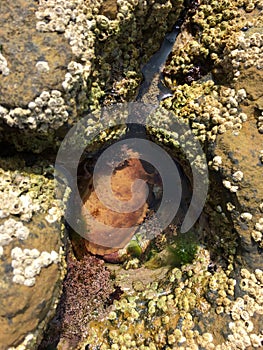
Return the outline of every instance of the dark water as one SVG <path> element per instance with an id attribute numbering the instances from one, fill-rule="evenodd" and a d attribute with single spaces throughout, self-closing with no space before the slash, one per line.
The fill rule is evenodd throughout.
<path id="1" fill-rule="evenodd" d="M 168 57 L 172 50 L 177 37 L 180 31 L 180 26 L 178 22 L 173 28 L 171 32 L 167 33 L 164 38 L 163 42 L 160 48 L 150 59 L 147 63 L 143 66 L 142 71 L 144 78 L 143 82 L 140 87 L 135 101 L 141 101 L 144 96 L 146 95 L 153 80 L 159 73 L 159 80 L 158 89 L 159 87 L 158 96 L 159 101 L 167 94 L 171 91 L 161 83 L 162 69 Z"/>

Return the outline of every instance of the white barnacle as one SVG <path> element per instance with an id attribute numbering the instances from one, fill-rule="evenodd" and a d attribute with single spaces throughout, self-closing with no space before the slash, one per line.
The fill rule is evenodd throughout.
<path id="1" fill-rule="evenodd" d="M 242 121 L 243 122 L 247 121 L 247 114 L 246 114 L 242 112 L 243 113 L 239 113 L 239 117 Z"/>
<path id="2" fill-rule="evenodd" d="M 255 275 L 258 281 L 262 283 L 263 283 L 263 271 L 260 269 L 256 269 L 255 271 Z"/>
<path id="3" fill-rule="evenodd" d="M 254 334 L 250 334 L 250 338 L 252 346 L 255 348 L 260 348 L 262 344 L 262 339 L 263 337 L 259 335 L 252 333 Z"/>
<path id="4" fill-rule="evenodd" d="M 7 245 L 12 241 L 12 237 L 7 233 L 4 233 L 0 232 L 0 245 L 3 246 Z"/>
<path id="5" fill-rule="evenodd" d="M 39 274 L 41 270 L 42 266 L 42 262 L 41 259 L 37 258 L 33 260 L 32 265 L 31 265 L 33 270 L 35 271 L 35 275 Z"/>
<path id="6" fill-rule="evenodd" d="M 59 260 L 59 255 L 56 251 L 52 250 L 50 254 L 51 258 L 54 263 L 57 263 Z"/>
<path id="7" fill-rule="evenodd" d="M 31 253 L 31 250 L 27 248 L 25 248 L 23 252 L 25 257 L 25 258 L 30 257 Z"/>
<path id="8" fill-rule="evenodd" d="M 36 280 L 34 279 L 36 278 L 28 278 L 26 279 L 25 279 L 23 284 L 26 286 L 30 287 L 34 286 Z"/>
<path id="9" fill-rule="evenodd" d="M 0 53 L 0 73 L 4 76 L 10 75 L 9 74 L 10 71 L 8 67 L 6 58 Z"/>
<path id="10" fill-rule="evenodd" d="M 42 107 L 44 106 L 44 102 L 41 97 L 36 97 L 35 102 L 36 106 L 41 108 Z"/>
<path id="11" fill-rule="evenodd" d="M 30 265 L 28 266 L 26 266 L 24 271 L 24 275 L 26 279 L 35 277 L 36 273 L 37 274 L 35 269 Z"/>
<path id="12" fill-rule="evenodd" d="M 42 21 L 38 21 L 36 25 L 36 30 L 40 32 L 43 32 L 48 31 L 46 22 Z"/>
<path id="13" fill-rule="evenodd" d="M 242 212 L 244 213 L 241 213 L 240 217 L 245 221 L 251 221 L 253 216 L 252 214 L 247 212 Z"/>
<path id="14" fill-rule="evenodd" d="M 259 231 L 253 230 L 251 234 L 251 235 L 255 242 L 260 242 L 262 239 L 262 233 Z"/>
<path id="15" fill-rule="evenodd" d="M 56 98 L 51 97 L 48 102 L 48 106 L 52 109 L 53 109 L 57 106 L 57 102 Z"/>
<path id="16" fill-rule="evenodd" d="M 41 262 L 42 266 L 46 267 L 50 265 L 52 262 L 51 254 L 45 251 L 43 251 L 40 256 L 39 258 Z"/>
<path id="17" fill-rule="evenodd" d="M 15 235 L 18 239 L 24 240 L 27 239 L 28 236 L 30 232 L 28 228 L 21 223 L 20 222 L 17 224 L 21 224 L 16 226 L 18 226 L 16 230 Z"/>
<path id="18" fill-rule="evenodd" d="M 246 98 L 247 94 L 246 95 L 246 91 L 243 87 L 241 90 L 240 88 L 237 92 L 237 96 L 240 101 L 241 101 Z"/>
<path id="19" fill-rule="evenodd" d="M 52 223 L 60 219 L 61 215 L 61 211 L 56 207 L 53 207 L 48 210 L 48 215 L 45 216 L 46 221 L 50 223 Z"/>
<path id="20" fill-rule="evenodd" d="M 8 110 L 2 106 L 0 104 L 0 116 L 3 117 L 8 114 Z"/>
<path id="21" fill-rule="evenodd" d="M 242 270 L 241 268 L 240 274 L 241 272 L 241 277 L 244 278 L 249 279 L 251 275 L 249 271 L 247 269 L 243 268 Z"/>
<path id="22" fill-rule="evenodd" d="M 34 260 L 30 257 L 26 256 L 24 260 L 23 259 L 23 264 L 24 266 L 31 265 L 33 261 Z"/>
<path id="23" fill-rule="evenodd" d="M 45 90 L 39 95 L 41 96 L 39 96 L 42 101 L 47 102 L 50 98 L 50 92 Z"/>
<path id="24" fill-rule="evenodd" d="M 40 256 L 40 251 L 39 253 L 38 249 L 35 248 L 30 251 L 30 256 L 35 259 L 36 258 Z"/>
<path id="25" fill-rule="evenodd" d="M 262 234 L 263 232 L 263 224 L 259 222 L 258 221 L 255 225 L 255 230 L 260 231 Z"/>
<path id="26" fill-rule="evenodd" d="M 211 162 L 209 162 L 209 166 L 210 164 L 214 170 L 218 171 L 220 166 L 222 165 L 222 157 L 220 156 L 215 156 Z"/>
<path id="27" fill-rule="evenodd" d="M 35 129 L 37 127 L 37 123 L 35 118 L 32 116 L 31 116 L 26 119 L 28 120 L 26 120 L 30 129 Z"/>
<path id="28" fill-rule="evenodd" d="M 33 101 L 32 101 L 28 103 L 28 107 L 30 110 L 34 110 L 36 107 L 37 106 L 35 102 Z"/>
<path id="29" fill-rule="evenodd" d="M 226 206 L 228 211 L 232 212 L 235 208 L 235 206 L 230 202 L 228 202 Z"/>
<path id="30" fill-rule="evenodd" d="M 215 163 L 217 165 L 221 165 L 222 163 L 222 157 L 220 156 L 215 156 L 213 159 L 213 163 Z"/>
<path id="31" fill-rule="evenodd" d="M 24 284 L 25 280 L 25 277 L 22 275 L 14 275 L 12 281 L 15 283 L 20 284 Z"/>
<path id="32" fill-rule="evenodd" d="M 38 61 L 36 64 L 36 66 L 38 73 L 47 73 L 49 71 L 49 67 L 48 62 L 44 61 Z"/>
<path id="33" fill-rule="evenodd" d="M 232 177 L 234 181 L 238 182 L 242 181 L 243 177 L 244 176 L 242 171 L 239 170 L 235 172 L 232 176 Z"/>
<path id="34" fill-rule="evenodd" d="M 21 266 L 21 261 L 17 260 L 12 260 L 11 265 L 13 268 L 14 269 L 22 267 Z"/>
<path id="35" fill-rule="evenodd" d="M 24 271 L 22 267 L 20 266 L 18 267 L 13 269 L 13 275 L 20 275 L 24 276 Z"/>
<path id="36" fill-rule="evenodd" d="M 225 188 L 230 189 L 231 187 L 231 182 L 227 180 L 224 180 L 222 181 Z"/>
<path id="37" fill-rule="evenodd" d="M 52 90 L 51 93 L 51 97 L 56 98 L 62 97 L 61 96 L 61 92 L 58 90 Z"/>

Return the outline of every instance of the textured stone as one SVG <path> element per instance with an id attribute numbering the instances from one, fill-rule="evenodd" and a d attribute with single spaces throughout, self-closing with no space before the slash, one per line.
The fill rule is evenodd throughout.
<path id="1" fill-rule="evenodd" d="M 0 77 L 0 104 L 12 108 L 19 106 L 24 107 L 44 90 L 47 89 L 60 88 L 64 78 L 68 64 L 72 58 L 72 53 L 69 45 L 63 35 L 56 33 L 37 32 L 36 27 L 37 20 L 35 14 L 38 5 L 33 1 L 19 0 L 15 2 L 10 2 L 3 0 L 0 5 L 1 18 L 0 19 L 0 36 L 1 52 L 7 60 L 9 71 L 9 75 Z M 46 61 L 49 66 L 49 71 L 38 69 L 38 61 Z"/>
<path id="2" fill-rule="evenodd" d="M 259 134 L 255 121 L 249 117 L 249 121 L 245 123 L 239 135 L 233 135 L 233 133 L 229 132 L 219 136 L 215 153 L 222 157 L 223 169 L 228 174 L 235 165 L 243 172 L 245 180 L 240 184 L 240 189 L 235 193 L 238 203 L 237 207 L 242 208 L 240 213 L 245 212 L 251 213 L 255 218 L 259 217 L 259 205 L 263 196 L 262 167 L 259 163 L 258 158 L 253 155 L 258 154 L 262 146 L 262 142 L 263 136 Z M 237 231 L 240 238 L 241 249 L 238 258 L 239 262 L 253 270 L 262 265 L 262 255 L 258 252 L 258 247 L 251 242 L 251 232 L 255 223 L 255 219 L 245 223 L 237 217 L 237 213 L 235 210 L 232 215 L 235 230 Z"/>
<path id="3" fill-rule="evenodd" d="M 25 172 L 25 167 L 21 166 L 22 159 L 12 158 L 14 159 L 0 159 L 0 181 L 1 209 L 4 209 L 0 224 L 0 243 L 1 249 L 0 272 L 0 303 L 1 311 L 0 326 L 1 330 L 0 337 L 0 348 L 4 350 L 24 343 L 27 349 L 35 348 L 35 344 L 38 343 L 46 324 L 54 313 L 57 301 L 61 291 L 61 281 L 64 274 L 64 267 L 63 248 L 60 219 L 62 212 L 59 208 L 59 204 L 55 201 L 53 188 L 54 188 L 53 180 L 49 180 L 43 176 L 32 173 L 28 176 Z M 61 214 L 57 216 L 57 220 L 50 223 L 46 220 L 46 211 L 51 207 L 56 207 Z M 3 170 L 8 164 L 12 164 L 17 170 Z M 20 197 L 24 200 L 19 202 Z"/>

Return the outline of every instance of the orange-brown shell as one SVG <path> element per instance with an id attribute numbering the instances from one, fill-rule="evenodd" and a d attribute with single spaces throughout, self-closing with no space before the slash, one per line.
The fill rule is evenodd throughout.
<path id="1" fill-rule="evenodd" d="M 83 203 L 82 214 L 86 222 L 87 228 L 87 233 L 85 243 L 87 250 L 94 254 L 101 255 L 110 254 L 126 246 L 126 245 L 131 239 L 136 229 L 134 226 L 139 225 L 145 218 L 148 209 L 148 205 L 145 201 L 145 204 L 135 211 L 130 213 L 120 213 L 110 210 L 100 202 L 92 185 L 92 190 L 87 190 L 83 197 Z M 132 199 L 131 187 L 135 180 L 139 178 L 148 181 L 151 177 L 144 169 L 140 160 L 136 158 L 132 158 L 124 162 L 123 166 L 114 171 L 111 180 L 112 191 L 118 200 L 127 201 Z M 93 221 L 91 224 L 89 217 L 85 213 L 85 208 L 96 221 L 95 226 Z M 145 187 L 139 192 L 142 199 L 145 198 Z M 110 226 L 110 228 L 106 229 L 100 223 Z M 95 238 L 96 236 L 96 242 L 102 242 L 101 245 L 94 243 Z"/>

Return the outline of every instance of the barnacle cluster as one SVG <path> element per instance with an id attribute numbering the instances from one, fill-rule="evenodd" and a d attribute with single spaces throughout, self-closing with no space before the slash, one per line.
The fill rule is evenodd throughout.
<path id="1" fill-rule="evenodd" d="M 192 32 L 191 36 L 181 42 L 182 48 L 172 55 L 165 70 L 165 81 L 174 94 L 162 102 L 162 106 L 173 111 L 178 119 L 184 120 L 191 128 L 205 148 L 215 144 L 218 139 L 225 143 L 229 138 L 229 144 L 223 150 L 218 147 L 207 152 L 211 173 L 216 175 L 212 178 L 211 189 L 205 210 L 210 220 L 204 225 L 210 227 L 207 233 L 202 233 L 207 248 L 199 248 L 193 262 L 172 270 L 163 278 L 137 291 L 129 290 L 113 306 L 105 322 L 94 321 L 89 326 L 88 336 L 82 346 L 83 350 L 87 344 L 93 349 L 159 349 L 163 347 L 170 349 L 200 348 L 209 349 L 245 349 L 249 347 L 260 348 L 263 343 L 263 330 L 259 320 L 262 319 L 262 260 L 260 254 L 252 257 L 254 251 L 262 246 L 262 206 L 255 208 L 253 200 L 246 204 L 246 186 L 253 184 L 247 163 L 252 160 L 239 149 L 233 155 L 228 147 L 231 142 L 240 142 L 238 136 L 244 134 L 241 140 L 254 134 L 254 129 L 248 127 L 251 110 L 245 107 L 251 102 L 251 85 L 245 83 L 233 69 L 229 63 L 224 66 L 229 72 L 225 79 L 219 74 L 223 64 L 229 60 L 228 53 L 238 48 L 238 42 L 242 27 L 254 28 L 247 15 L 255 9 L 260 11 L 262 6 L 261 1 L 224 1 L 207 3 L 203 1 L 190 20 Z M 157 141 L 171 147 L 178 147 L 180 139 L 168 128 L 174 121 L 161 118 L 155 122 L 152 133 Z M 213 75 L 194 83 L 190 71 L 199 65 L 200 71 L 198 78 L 215 68 Z M 250 256 L 239 257 L 239 251 L 246 247 Z M 259 49 L 249 53 L 256 59 L 261 57 Z M 211 262 L 215 256 L 224 257 L 215 263 Z M 255 202 L 259 201 L 261 192 L 260 183 L 257 189 L 259 195 Z M 253 239 L 260 246 L 253 250 L 254 245 Z M 226 329 L 226 335 L 222 337 L 222 328 Z M 219 81 L 212 81 L 211 78 L 218 77 Z M 256 39 L 259 34 L 252 34 Z"/>
<path id="2" fill-rule="evenodd" d="M 13 278 L 14 283 L 22 284 L 26 286 L 33 286 L 36 281 L 36 276 L 40 274 L 42 268 L 48 266 L 53 263 L 57 263 L 59 256 L 57 252 L 53 251 L 50 253 L 44 251 L 41 253 L 36 249 L 25 249 L 23 250 L 19 247 L 14 247 L 11 252 L 13 272 L 14 277 Z"/>
<path id="3" fill-rule="evenodd" d="M 61 92 L 57 90 L 52 90 L 51 92 L 47 91 L 43 91 L 41 94 L 28 104 L 28 108 L 24 109 L 19 107 L 9 110 L 3 107 L 0 108 L 0 112 L 2 117 L 6 122 L 9 126 L 14 127 L 15 126 L 21 129 L 28 127 L 29 129 L 36 130 L 36 129 L 40 132 L 47 132 L 49 128 L 57 129 L 65 123 L 68 119 L 69 113 L 68 115 L 67 107 L 64 100 L 61 96 Z"/>
<path id="4" fill-rule="evenodd" d="M 29 234 L 29 229 L 25 226 L 24 226 L 22 222 L 17 221 L 13 219 L 7 219 L 9 220 L 5 220 L 4 224 L 0 226 L 0 239 L 1 239 L 0 243 L 1 247 L 8 245 L 13 239 L 13 238 L 17 238 L 23 240 L 27 239 L 27 238 Z"/>
<path id="5" fill-rule="evenodd" d="M 261 111 L 261 115 L 259 115 L 257 119 L 258 121 L 257 125 L 259 133 L 263 134 L 263 111 Z"/>
<path id="6" fill-rule="evenodd" d="M 189 33 L 182 37 L 179 47 L 175 47 L 174 51 L 164 71 L 166 76 L 166 83 L 171 86 L 183 82 L 190 83 L 211 71 L 215 76 L 219 75 L 221 81 L 231 81 L 233 77 L 233 73 L 231 67 L 226 64 L 226 54 L 230 46 L 234 51 L 234 46 L 242 28 L 250 28 L 256 20 L 251 19 L 246 16 L 246 12 L 252 11 L 256 7 L 261 10 L 261 4 L 256 2 L 247 3 L 243 1 L 237 1 L 223 0 L 219 1 L 213 1 L 208 4 L 206 1 L 201 1 L 200 5 L 188 19 L 187 25 L 189 28 Z M 251 11 L 249 5 L 254 5 Z M 241 8 L 245 6 L 245 11 Z M 225 72 L 223 77 L 222 70 Z"/>
<path id="7" fill-rule="evenodd" d="M 30 85 L 36 84 L 36 88 L 31 88 L 29 95 L 24 95 L 20 105 L 17 98 L 7 103 L 2 102 L 0 108 L 0 117 L 4 122 L 4 126 L 19 128 L 19 137 L 7 128 L 17 149 L 22 150 L 26 149 L 38 153 L 54 145 L 65 131 L 61 126 L 67 126 L 84 116 L 88 112 L 97 110 L 103 104 L 128 100 L 135 96 L 137 87 L 142 78 L 140 70 L 142 64 L 146 62 L 153 52 L 157 50 L 166 32 L 171 29 L 183 9 L 183 0 L 160 2 L 122 1 L 57 1 L 40 1 L 35 6 L 35 28 L 26 28 L 26 32 L 34 29 L 36 38 L 42 42 L 37 59 L 33 55 L 31 59 L 34 66 L 34 73 L 36 77 Z M 59 61 L 53 62 L 53 56 L 46 55 L 46 41 L 63 36 L 64 47 L 60 48 L 63 59 L 59 67 Z M 8 70 L 6 63 L 10 57 L 4 57 L 1 53 L 2 74 L 7 74 Z M 10 67 L 13 81 L 15 81 L 14 67 Z M 5 76 L 7 84 L 9 76 Z M 34 22 L 31 18 L 30 25 Z"/>
<path id="8" fill-rule="evenodd" d="M 241 344 L 241 350 L 252 344 L 256 347 L 260 347 L 263 335 L 254 331 L 252 316 L 262 314 L 262 297 L 259 292 L 262 287 L 262 271 L 258 269 L 253 275 L 246 270 L 240 271 L 243 278 L 247 277 L 251 281 L 249 285 L 242 279 L 240 283 L 242 290 L 249 292 L 242 297 L 233 300 L 234 290 L 237 281 L 230 277 L 233 271 L 233 265 L 229 264 L 228 268 L 224 270 L 219 266 L 209 271 L 210 256 L 207 250 L 199 248 L 198 254 L 194 262 L 181 268 L 175 268 L 166 274 L 165 278 L 161 282 L 154 281 L 140 292 L 129 292 L 123 295 L 120 300 L 114 302 L 111 310 L 103 322 L 95 321 L 91 322 L 88 333 L 87 338 L 79 348 L 84 349 L 88 343 L 92 350 L 98 347 L 102 349 L 159 349 L 165 346 L 169 349 L 180 348 L 184 349 L 188 347 L 195 348 L 201 347 L 205 349 L 233 349 Z M 227 321 L 229 323 L 230 333 L 226 341 L 219 341 L 220 324 Z M 219 325 L 213 324 L 209 325 L 209 319 L 214 313 L 214 307 L 217 315 L 222 315 L 222 320 L 218 319 Z M 201 324 L 204 316 L 206 326 L 204 331 L 196 327 L 197 323 Z M 228 316 L 224 321 L 223 312 Z"/>
<path id="9" fill-rule="evenodd" d="M 182 1 L 159 3 L 150 4 L 136 1 L 118 1 L 115 5 L 97 1 L 90 3 L 83 1 L 60 2 L 48 1 L 42 1 L 39 5 L 36 15 L 38 21 L 36 27 L 39 32 L 56 32 L 63 33 L 68 40 L 74 55 L 79 59 L 69 63 L 65 79 L 61 86 L 72 95 L 77 92 L 78 87 L 84 91 L 79 96 L 82 102 L 81 108 L 89 107 L 92 111 L 98 107 L 102 99 L 114 99 L 117 93 L 119 98 L 125 99 L 129 94 L 134 94 L 141 78 L 140 72 L 140 63 L 148 58 L 158 48 L 160 40 L 178 17 L 183 5 Z M 151 32 L 157 23 L 160 23 L 154 41 L 147 31 Z M 137 44 L 144 37 L 144 43 L 139 48 Z M 87 88 L 90 92 L 88 99 L 84 93 Z"/>
<path id="10" fill-rule="evenodd" d="M 232 50 L 229 56 L 231 57 L 232 61 L 231 60 L 234 70 L 234 76 L 238 77 L 240 73 L 238 74 L 239 70 L 237 69 L 242 65 L 244 69 L 249 68 L 253 66 L 257 68 L 258 70 L 262 69 L 263 63 L 262 57 L 263 35 L 258 32 L 251 34 L 242 32 L 237 38 L 236 49 Z"/>
<path id="11" fill-rule="evenodd" d="M 255 222 L 254 228 L 251 233 L 251 236 L 255 242 L 257 242 L 260 248 L 263 248 L 263 217 L 260 217 L 256 223 Z"/>
<path id="12" fill-rule="evenodd" d="M 224 295 L 217 299 L 217 304 L 221 306 L 220 311 L 218 308 L 218 312 L 224 312 L 231 315 L 232 320 L 228 325 L 231 332 L 228 336 L 223 348 L 235 348 L 245 349 L 250 346 L 254 348 L 260 348 L 262 345 L 263 337 L 263 333 L 257 333 L 254 327 L 254 319 L 263 314 L 263 303 L 261 290 L 262 286 L 262 270 L 256 269 L 253 274 L 246 269 L 241 269 L 241 278 L 240 285 L 241 290 L 245 292 L 241 298 L 241 296 L 232 301 Z"/>
<path id="13" fill-rule="evenodd" d="M 247 115 L 242 110 L 240 104 L 246 97 L 246 92 L 244 88 L 237 90 L 222 86 L 217 85 L 211 80 L 202 83 L 194 82 L 190 86 L 186 84 L 173 87 L 173 97 L 164 100 L 162 104 L 165 108 L 173 110 L 176 118 L 182 118 L 190 124 L 192 131 L 202 143 L 215 141 L 218 134 L 223 134 L 229 129 L 236 133 L 237 133 L 242 129 L 242 125 L 247 119 Z"/>
<path id="14" fill-rule="evenodd" d="M 42 175 L 35 173 L 29 175 L 26 171 L 28 167 L 24 167 L 24 171 L 14 170 L 16 171 L 6 171 L 1 168 L 0 171 L 0 195 L 2 205 L 1 207 L 0 218 L 2 219 L 14 216 L 19 217 L 20 220 L 24 222 L 29 222 L 33 215 L 33 214 L 38 212 L 42 213 L 54 207 L 60 208 L 60 204 L 58 200 L 55 200 L 50 196 L 53 195 L 54 185 L 53 181 Z M 47 163 L 39 167 L 42 167 L 48 172 L 52 171 L 52 169 L 48 167 Z M 62 213 L 60 210 L 60 215 L 57 219 L 61 217 Z M 38 170 L 37 165 L 36 167 L 36 173 Z M 17 160 L 13 160 L 15 164 Z"/>
<path id="15" fill-rule="evenodd" d="M 51 197 L 52 192 L 53 194 L 54 183 L 50 180 L 38 174 L 33 174 L 29 175 L 25 172 L 26 168 L 22 171 L 6 171 L 1 168 L 0 171 L 0 196 L 2 205 L 1 206 L 0 217 L 1 221 L 0 230 L 0 243 L 2 255 L 5 253 L 3 247 L 8 247 L 11 243 L 18 242 L 22 242 L 25 244 L 30 235 L 31 222 L 35 215 L 38 215 L 47 212 L 45 218 L 46 222 L 53 223 L 57 222 L 61 219 L 62 213 L 61 203 L 57 200 Z M 20 246 L 15 248 L 16 249 L 21 250 Z M 36 173 L 38 170 L 36 166 Z M 36 259 L 38 256 L 34 256 Z"/>
<path id="16" fill-rule="evenodd" d="M 61 224 L 62 208 L 58 200 L 54 199 L 54 181 L 50 176 L 46 177 L 42 174 L 52 173 L 52 169 L 47 161 L 38 162 L 30 172 L 22 155 L 11 158 L 6 157 L 1 159 L 0 180 L 0 196 L 1 200 L 0 225 L 0 253 L 1 257 L 0 272 L 2 279 L 0 295 L 2 300 L 6 300 L 6 304 L 2 306 L 1 331 L 0 343 L 8 347 L 21 342 L 21 349 L 32 348 L 39 340 L 46 324 L 53 315 L 60 292 L 61 279 L 64 275 L 63 261 L 64 263 L 61 235 Z M 56 217 L 51 225 L 45 217 L 47 212 L 56 210 Z M 8 324 L 8 318 L 11 312 L 12 325 Z M 43 308 L 39 308 L 40 299 L 45 304 Z"/>

